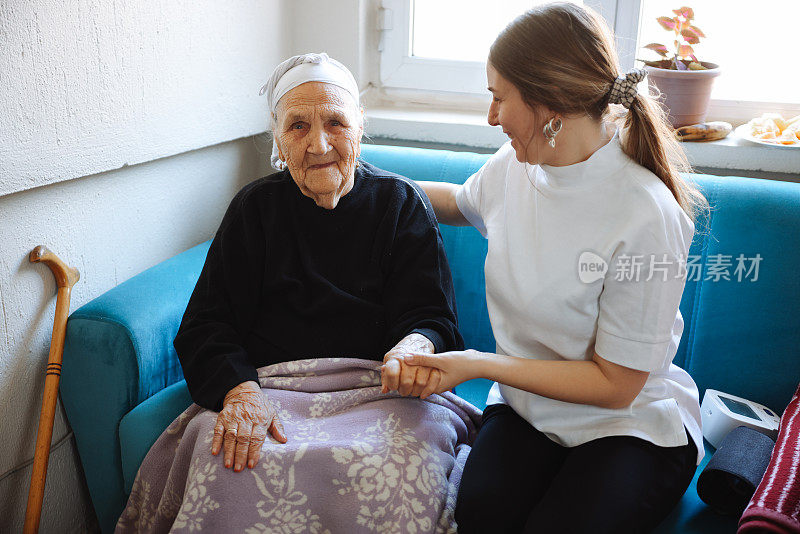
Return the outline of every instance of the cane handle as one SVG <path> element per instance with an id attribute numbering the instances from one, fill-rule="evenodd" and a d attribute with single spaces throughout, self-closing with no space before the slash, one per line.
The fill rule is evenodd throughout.
<path id="1" fill-rule="evenodd" d="M 80 274 L 77 269 L 67 266 L 62 260 L 43 245 L 39 245 L 32 250 L 29 256 L 29 260 L 34 263 L 44 263 L 50 268 L 55 278 L 58 287 L 67 287 L 71 288 L 80 278 Z"/>

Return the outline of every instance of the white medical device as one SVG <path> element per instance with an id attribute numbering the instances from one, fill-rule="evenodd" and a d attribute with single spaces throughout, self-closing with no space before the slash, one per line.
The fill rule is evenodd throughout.
<path id="1" fill-rule="evenodd" d="M 703 429 L 703 434 L 710 444 L 717 449 L 728 433 L 739 426 L 745 426 L 762 433 L 776 440 L 778 433 L 780 417 L 765 406 L 746 399 L 711 389 L 707 389 L 703 398 L 701 406 L 701 417 Z"/>

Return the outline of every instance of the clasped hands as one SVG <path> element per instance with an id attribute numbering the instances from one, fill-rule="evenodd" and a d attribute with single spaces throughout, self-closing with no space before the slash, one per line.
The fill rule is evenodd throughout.
<path id="1" fill-rule="evenodd" d="M 381 375 L 382 393 L 397 391 L 400 395 L 419 397 L 423 399 L 438 391 L 442 376 L 440 371 L 433 367 L 418 365 L 412 365 L 406 362 L 406 358 L 416 353 L 433 353 L 434 349 L 433 343 L 425 337 L 417 333 L 412 333 L 404 338 L 384 356 L 384 363 L 381 369 Z"/>
<path id="2" fill-rule="evenodd" d="M 432 342 L 420 334 L 413 333 L 407 336 L 385 355 L 381 372 L 382 392 L 397 391 L 404 396 L 413 396 L 424 399 L 433 394 L 450 390 L 462 382 L 480 376 L 479 366 L 484 354 L 474 350 L 455 351 L 433 354 L 434 347 Z"/>

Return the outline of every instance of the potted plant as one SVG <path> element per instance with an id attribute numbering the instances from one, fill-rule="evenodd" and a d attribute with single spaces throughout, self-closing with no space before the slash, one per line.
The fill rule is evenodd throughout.
<path id="1" fill-rule="evenodd" d="M 662 95 L 663 102 L 669 113 L 669 119 L 674 127 L 702 123 L 706 115 L 714 78 L 720 75 L 719 65 L 698 60 L 692 46 L 698 43 L 706 36 L 694 23 L 694 11 L 689 6 L 673 10 L 674 17 L 663 16 L 657 18 L 658 23 L 666 30 L 674 33 L 674 50 L 670 50 L 666 45 L 652 42 L 644 47 L 657 53 L 662 58 L 657 60 L 642 60 L 648 73 L 648 80 Z"/>

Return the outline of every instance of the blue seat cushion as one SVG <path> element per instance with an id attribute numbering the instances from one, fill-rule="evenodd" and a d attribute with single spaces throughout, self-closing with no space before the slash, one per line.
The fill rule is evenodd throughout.
<path id="1" fill-rule="evenodd" d="M 137 406 L 122 418 L 119 429 L 121 457 L 124 489 L 126 495 L 130 493 L 137 472 L 148 451 L 162 433 L 176 417 L 193 403 L 184 379 L 167 387 Z"/>

